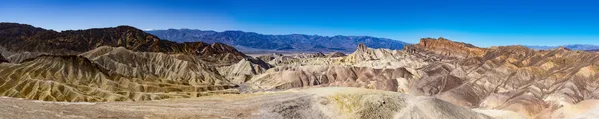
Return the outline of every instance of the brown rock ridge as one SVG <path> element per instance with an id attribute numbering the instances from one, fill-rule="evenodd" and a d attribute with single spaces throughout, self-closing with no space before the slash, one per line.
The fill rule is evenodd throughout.
<path id="1" fill-rule="evenodd" d="M 479 57 L 485 54 L 485 49 L 474 46 L 473 45 L 459 42 L 454 42 L 441 37 L 441 38 L 436 39 L 432 38 L 425 38 L 421 39 L 419 43 L 413 46 L 423 48 L 436 53 L 442 55 L 460 58 L 477 57 Z"/>
<path id="2" fill-rule="evenodd" d="M 34 27 L 30 25 L 11 23 L 0 23 L 0 40 L 0 46 L 6 47 L 6 50 L 14 52 L 41 52 L 51 54 L 69 54 L 74 55 L 94 49 L 101 46 L 123 47 L 134 51 L 151 52 L 178 53 L 193 54 L 203 56 L 215 60 L 219 59 L 232 60 L 231 62 L 237 62 L 247 56 L 231 47 L 220 43 L 210 44 L 199 42 L 176 43 L 170 41 L 162 40 L 155 36 L 133 27 L 129 26 L 121 26 L 110 28 L 98 28 L 83 30 L 70 30 L 58 32 Z"/>

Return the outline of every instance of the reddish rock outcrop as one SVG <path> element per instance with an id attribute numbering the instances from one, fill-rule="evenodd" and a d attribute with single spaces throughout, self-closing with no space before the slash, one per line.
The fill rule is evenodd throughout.
<path id="1" fill-rule="evenodd" d="M 584 100 L 597 99 L 599 90 L 598 71 L 599 54 L 581 51 L 573 51 L 566 48 L 560 48 L 549 50 L 534 50 L 521 46 L 496 46 L 489 48 L 479 48 L 470 45 L 439 38 L 439 40 L 431 39 L 424 39 L 418 44 L 406 47 L 405 50 L 413 55 L 442 56 L 450 56 L 455 58 L 439 57 L 443 60 L 418 69 L 426 73 L 415 83 L 418 88 L 409 90 L 412 94 L 425 95 L 434 95 L 442 99 L 455 104 L 470 107 L 510 110 L 521 114 L 529 118 L 533 118 L 543 116 L 543 110 L 553 110 L 560 107 L 576 104 Z"/>
<path id="2" fill-rule="evenodd" d="M 414 45 L 415 46 L 421 48 L 423 48 L 436 53 L 447 56 L 462 58 L 473 57 L 482 56 L 486 53 L 485 49 L 474 46 L 470 44 L 458 42 L 454 42 L 443 38 L 433 39 L 435 38 L 422 38 L 419 43 Z"/>

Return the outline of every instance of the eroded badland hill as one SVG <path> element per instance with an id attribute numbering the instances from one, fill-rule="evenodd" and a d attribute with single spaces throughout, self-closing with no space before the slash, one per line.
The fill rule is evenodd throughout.
<path id="1" fill-rule="evenodd" d="M 503 119 L 526 118 L 534 119 L 567 118 L 589 118 L 599 116 L 599 64 L 599 54 L 593 52 L 575 51 L 564 48 L 545 50 L 535 50 L 520 46 L 499 46 L 483 48 L 442 38 L 423 38 L 418 44 L 408 45 L 401 50 L 374 49 L 360 43 L 353 53 L 346 54 L 338 52 L 309 54 L 305 53 L 292 55 L 273 54 L 255 57 L 248 56 L 225 44 L 196 42 L 179 43 L 167 41 L 130 26 L 56 32 L 23 24 L 0 23 L 0 95 L 6 98 L 0 98 L 0 117 L 9 118 L 367 118 L 480 119 Z"/>

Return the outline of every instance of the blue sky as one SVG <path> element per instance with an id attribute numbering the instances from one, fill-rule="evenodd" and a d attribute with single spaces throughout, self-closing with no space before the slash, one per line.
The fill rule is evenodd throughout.
<path id="1" fill-rule="evenodd" d="M 421 37 L 444 37 L 452 40 L 470 43 L 478 46 L 511 45 L 515 44 L 532 45 L 594 44 L 599 46 L 599 6 L 599 1 L 584 0 L 569 0 L 565 1 L 545 0 L 396 0 L 368 0 L 362 1 L 340 0 L 180 0 L 40 0 L 3 0 L 0 6 L 0 22 L 18 22 L 54 30 L 81 29 L 104 27 L 111 27 L 119 25 L 130 25 L 142 29 L 186 28 L 221 31 L 226 30 L 239 30 L 270 34 L 289 34 L 293 33 L 327 35 L 366 35 L 396 39 L 412 43 L 417 43 Z"/>

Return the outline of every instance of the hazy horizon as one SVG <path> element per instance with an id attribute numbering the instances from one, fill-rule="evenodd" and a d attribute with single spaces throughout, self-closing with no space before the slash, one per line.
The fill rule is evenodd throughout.
<path id="1" fill-rule="evenodd" d="M 170 1 L 148 0 L 144 1 L 138 0 L 121 1 L 117 0 L 96 0 L 82 1 L 70 0 L 56 1 L 34 0 L 23 1 L 19 0 L 9 0 L 0 5 L 0 22 L 13 22 L 33 25 L 39 27 L 56 30 L 86 29 L 91 28 L 112 27 L 120 25 L 128 25 L 141 29 L 156 29 L 183 28 L 220 31 L 233 30 L 279 35 L 290 34 L 300 34 L 330 36 L 340 35 L 349 36 L 369 36 L 393 39 L 416 44 L 420 38 L 427 37 L 437 38 L 442 37 L 483 47 L 503 45 L 526 45 L 555 46 L 573 44 L 586 44 L 599 45 L 599 31 L 593 30 L 599 26 L 596 22 L 599 18 L 599 9 L 592 6 L 599 2 L 593 1 L 536 1 L 532 0 L 518 1 L 476 1 L 472 0 L 452 1 L 387 1 L 383 0 L 363 2 L 355 1 L 282 1 L 270 0 L 248 1 L 230 1 L 200 0 L 196 1 L 180 0 Z"/>

